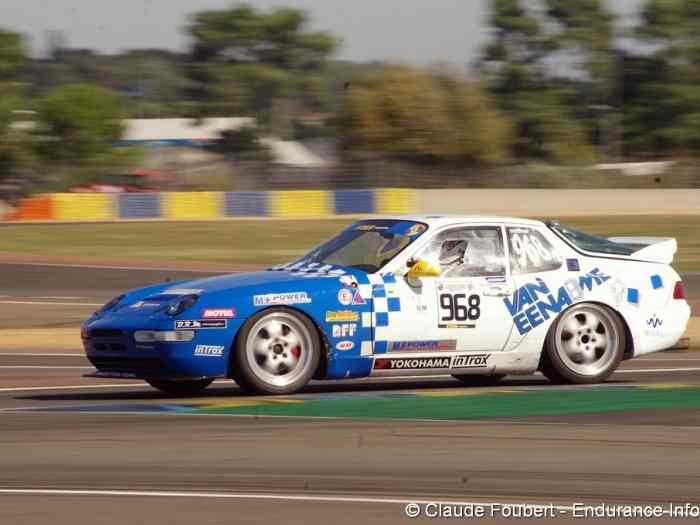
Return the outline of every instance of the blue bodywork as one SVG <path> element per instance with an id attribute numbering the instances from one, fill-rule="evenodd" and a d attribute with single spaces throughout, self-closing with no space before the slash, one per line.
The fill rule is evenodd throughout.
<path id="1" fill-rule="evenodd" d="M 230 377 L 230 354 L 239 331 L 248 319 L 265 309 L 283 306 L 303 313 L 317 326 L 323 344 L 324 358 L 317 376 L 336 378 L 368 376 L 372 369 L 372 351 L 374 342 L 374 326 L 386 326 L 391 312 L 400 311 L 399 298 L 382 299 L 383 311 L 373 312 L 374 297 L 386 298 L 385 285 L 396 281 L 394 275 L 382 275 L 378 267 L 385 264 L 386 249 L 395 251 L 416 239 L 428 229 L 425 224 L 401 220 L 369 220 L 358 222 L 298 262 L 255 273 L 226 275 L 176 283 L 165 283 L 128 292 L 90 317 L 82 326 L 83 343 L 88 357 L 98 371 L 91 376 L 161 379 L 184 379 Z M 387 241 L 373 254 L 381 264 L 363 264 L 363 253 L 353 252 L 361 268 L 314 262 L 325 254 L 333 254 L 368 232 Z M 184 332 L 191 340 L 137 342 L 135 333 L 170 333 L 177 339 Z M 188 297 L 197 301 L 180 312 L 168 310 Z"/>
<path id="2" fill-rule="evenodd" d="M 361 304 L 341 305 L 338 298 L 341 289 L 354 290 L 340 281 L 366 282 L 367 278 L 362 272 L 354 273 L 334 268 L 335 274 L 278 270 L 271 270 L 247 274 L 234 274 L 178 283 L 168 283 L 128 292 L 116 308 L 103 313 L 97 312 L 83 324 L 84 344 L 87 354 L 102 376 L 146 378 L 225 377 L 229 375 L 228 367 L 230 351 L 238 331 L 246 320 L 261 310 L 278 305 L 256 305 L 254 297 L 272 294 L 294 294 L 304 292 L 309 301 L 285 305 L 306 314 L 319 328 L 328 348 L 326 377 L 333 378 L 367 376 L 371 369 L 371 357 L 360 357 L 362 340 L 371 341 L 371 329 L 361 329 L 362 312 L 371 312 L 371 300 L 362 300 Z M 138 330 L 175 331 L 177 321 L 203 321 L 205 310 L 235 310 L 235 318 L 225 318 L 226 328 L 195 329 L 195 338 L 188 342 L 171 342 L 137 343 L 133 334 Z M 165 307 L 179 296 L 167 292 L 172 290 L 201 291 L 200 297 L 193 306 L 176 316 L 166 314 Z M 339 312 L 347 316 L 343 322 L 358 325 L 354 334 L 333 338 L 332 325 L 339 322 L 326 322 Z M 221 356 L 195 355 L 195 348 L 200 345 L 225 347 Z M 334 345 L 341 341 L 352 341 L 353 347 L 349 350 L 338 351 Z M 357 320 L 352 322 L 355 312 Z"/>

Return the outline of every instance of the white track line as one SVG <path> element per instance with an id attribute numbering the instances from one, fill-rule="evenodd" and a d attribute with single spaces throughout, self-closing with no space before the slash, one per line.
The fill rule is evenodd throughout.
<path id="1" fill-rule="evenodd" d="M 143 497 L 182 498 L 270 500 L 285 501 L 320 502 L 384 504 L 406 504 L 411 503 L 418 504 L 441 503 L 447 505 L 480 505 L 492 507 L 514 505 L 515 503 L 486 502 L 449 500 L 449 499 L 434 500 L 414 499 L 404 497 L 390 498 L 355 496 L 346 496 L 298 494 L 245 493 L 223 492 L 148 491 L 124 490 L 92 490 L 50 489 L 0 489 L 0 494 L 13 495 L 48 495 L 81 496 Z M 551 508 L 563 512 L 572 511 L 574 505 L 552 505 Z M 545 505 L 535 503 L 531 505 Z"/>
<path id="2" fill-rule="evenodd" d="M 0 304 L 28 305 L 43 305 L 66 306 L 75 306 L 96 307 L 103 306 L 104 303 L 88 303 L 66 302 L 40 301 L 22 301 L 4 300 L 0 300 Z"/>

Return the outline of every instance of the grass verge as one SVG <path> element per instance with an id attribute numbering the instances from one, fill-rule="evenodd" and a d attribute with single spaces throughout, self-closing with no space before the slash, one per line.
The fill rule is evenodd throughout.
<path id="1" fill-rule="evenodd" d="M 121 260 L 132 258 L 158 260 L 269 264 L 292 260 L 350 223 L 350 219 L 339 219 L 319 220 L 258 220 L 203 222 L 155 222 L 133 223 L 5 225 L 0 228 L 0 252 L 36 255 L 97 257 Z M 694 216 L 612 216 L 559 218 L 567 225 L 604 236 L 621 235 L 636 235 L 676 237 L 680 247 L 673 266 L 681 272 L 700 271 L 700 215 Z"/>

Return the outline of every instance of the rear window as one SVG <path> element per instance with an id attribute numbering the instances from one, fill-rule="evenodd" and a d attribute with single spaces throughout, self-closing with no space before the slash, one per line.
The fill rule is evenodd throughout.
<path id="1" fill-rule="evenodd" d="M 584 251 L 599 253 L 619 255 L 630 255 L 635 252 L 637 248 L 624 244 L 616 243 L 602 237 L 586 233 L 557 224 L 552 224 L 550 227 L 567 239 L 570 243 Z"/>

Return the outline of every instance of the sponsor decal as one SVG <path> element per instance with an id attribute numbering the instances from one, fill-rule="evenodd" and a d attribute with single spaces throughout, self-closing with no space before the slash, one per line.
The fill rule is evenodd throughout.
<path id="1" fill-rule="evenodd" d="M 347 341 L 342 341 L 338 342 L 335 346 L 336 349 L 340 351 L 347 351 L 352 349 L 355 347 L 355 343 L 353 341 L 345 340 Z"/>
<path id="2" fill-rule="evenodd" d="M 628 288 L 627 291 L 627 302 L 634 306 L 639 306 L 640 300 L 640 294 L 638 289 L 634 288 Z"/>
<path id="3" fill-rule="evenodd" d="M 339 277 L 339 279 L 340 283 L 348 287 L 352 287 L 354 288 L 358 286 L 358 283 L 354 276 L 347 275 L 343 275 Z"/>
<path id="4" fill-rule="evenodd" d="M 170 288 L 172 289 L 167 289 L 162 292 L 162 295 L 199 295 L 204 291 L 201 289 L 197 289 L 175 288 Z"/>
<path id="5" fill-rule="evenodd" d="M 144 308 L 152 308 L 159 307 L 163 305 L 164 304 L 160 302 L 150 301 L 138 301 L 131 306 L 131 308 L 137 309 Z"/>
<path id="6" fill-rule="evenodd" d="M 445 351 L 456 350 L 457 342 L 456 340 L 425 340 L 421 341 L 398 341 L 390 342 L 387 348 L 387 351 L 392 352 L 408 352 L 431 351 Z"/>
<path id="7" fill-rule="evenodd" d="M 561 311 L 567 306 L 582 298 L 585 292 L 608 281 L 610 277 L 602 273 L 597 268 L 584 275 L 567 281 L 557 290 L 550 290 L 544 280 L 537 278 L 534 282 L 526 284 L 515 291 L 512 297 L 502 299 L 511 316 L 520 335 L 524 335 Z"/>
<path id="8" fill-rule="evenodd" d="M 237 314 L 236 310 L 233 308 L 222 308 L 218 309 L 204 309 L 202 312 L 202 317 L 206 319 L 218 319 L 235 318 Z"/>
<path id="9" fill-rule="evenodd" d="M 365 231 L 370 232 L 368 231 L 383 230 L 387 230 L 390 228 L 387 226 L 383 226 L 372 224 L 362 224 L 357 226 L 356 226 L 355 230 L 358 231 Z"/>
<path id="10" fill-rule="evenodd" d="M 580 272 L 580 267 L 579 260 L 574 258 L 567 258 L 566 261 L 568 271 L 576 272 Z"/>
<path id="11" fill-rule="evenodd" d="M 441 357 L 439 358 L 404 358 L 382 359 L 376 359 L 374 363 L 374 369 L 381 370 L 408 370 L 431 369 L 450 368 L 451 357 Z"/>
<path id="12" fill-rule="evenodd" d="M 227 328 L 227 321 L 224 319 L 205 319 L 201 320 L 183 320 L 175 321 L 175 329 L 214 329 Z"/>
<path id="13" fill-rule="evenodd" d="M 413 237 L 421 234 L 425 231 L 427 227 L 425 225 L 421 224 L 415 224 L 412 226 L 407 230 L 405 235 L 409 237 Z"/>
<path id="14" fill-rule="evenodd" d="M 487 366 L 489 358 L 491 354 L 472 354 L 466 355 L 454 356 L 451 364 L 451 368 L 478 368 Z"/>
<path id="15" fill-rule="evenodd" d="M 472 323 L 472 324 L 446 323 L 448 324 L 439 324 L 438 327 L 442 329 L 471 329 L 476 328 L 476 324 Z"/>
<path id="16" fill-rule="evenodd" d="M 357 324 L 351 323 L 346 323 L 344 324 L 336 324 L 332 326 L 332 337 L 337 338 L 354 337 L 357 329 Z"/>
<path id="17" fill-rule="evenodd" d="M 652 275 L 650 279 L 653 289 L 658 289 L 663 288 L 663 280 L 661 276 L 657 275 Z"/>
<path id="18" fill-rule="evenodd" d="M 361 295 L 359 289 L 353 289 L 353 295 L 352 304 L 355 305 L 364 305 L 365 301 Z"/>
<path id="19" fill-rule="evenodd" d="M 354 311 L 346 310 L 342 310 L 340 311 L 326 311 L 325 318 L 326 322 L 332 323 L 333 322 L 355 322 L 359 321 L 359 313 Z"/>
<path id="20" fill-rule="evenodd" d="M 307 293 L 299 291 L 301 292 L 292 292 L 272 294 L 258 295 L 254 296 L 253 301 L 255 306 L 281 305 L 304 304 L 308 304 L 312 302 Z"/>
<path id="21" fill-rule="evenodd" d="M 348 306 L 352 304 L 354 294 L 350 289 L 346 288 L 341 288 L 338 293 L 338 301 L 341 305 Z"/>
<path id="22" fill-rule="evenodd" d="M 663 320 L 658 318 L 655 313 L 648 321 L 647 319 L 647 325 L 656 328 L 662 325 L 663 325 Z"/>
<path id="23" fill-rule="evenodd" d="M 663 336 L 663 331 L 662 327 L 663 325 L 663 319 L 659 318 L 656 314 L 653 314 L 651 318 L 646 321 L 645 332 L 647 335 L 656 336 Z"/>
<path id="24" fill-rule="evenodd" d="M 194 355 L 198 356 L 215 357 L 222 357 L 224 350 L 224 346 L 201 345 L 197 345 L 195 348 Z"/>

